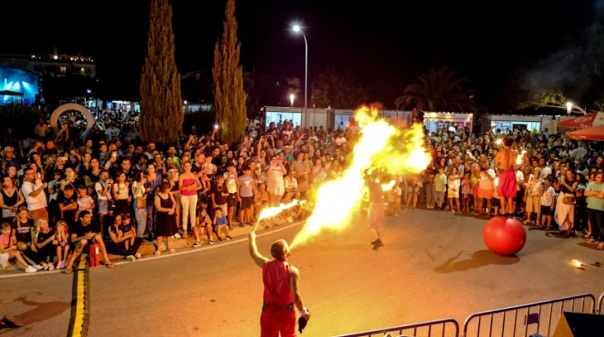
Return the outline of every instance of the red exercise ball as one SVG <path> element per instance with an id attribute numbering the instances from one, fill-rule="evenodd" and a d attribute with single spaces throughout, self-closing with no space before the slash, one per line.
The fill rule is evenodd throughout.
<path id="1" fill-rule="evenodd" d="M 514 218 L 506 218 L 497 216 L 490 219 L 485 225 L 483 232 L 483 240 L 489 250 L 496 254 L 503 256 L 512 256 L 521 250 L 524 246 L 526 242 L 526 232 L 521 222 Z"/>

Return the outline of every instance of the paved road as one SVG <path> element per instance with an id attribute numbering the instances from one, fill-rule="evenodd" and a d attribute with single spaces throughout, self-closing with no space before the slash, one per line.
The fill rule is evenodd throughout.
<path id="1" fill-rule="evenodd" d="M 547 238 L 542 231 L 527 231 L 527 244 L 516 257 L 501 257 L 489 252 L 482 240 L 482 229 L 486 220 L 456 216 L 446 212 L 407 209 L 399 218 L 387 218 L 383 231 L 385 247 L 375 252 L 368 243 L 372 240 L 360 217 L 348 228 L 340 232 L 323 233 L 312 241 L 295 249 L 289 260 L 301 270 L 301 291 L 313 315 L 302 337 L 329 336 L 451 317 L 462 324 L 466 317 L 475 312 L 577 294 L 590 293 L 597 297 L 604 291 L 604 269 L 589 266 L 583 269 L 574 268 L 569 261 L 578 259 L 588 264 L 604 261 L 604 253 L 578 239 Z M 87 336 L 259 336 L 259 315 L 262 298 L 261 271 L 248 256 L 246 235 L 231 241 L 195 249 L 184 249 L 172 256 L 167 255 L 119 265 L 115 269 L 97 268 L 89 271 L 90 311 Z M 25 328 L 0 331 L 0 336 L 67 336 L 71 317 L 73 276 L 56 273 L 0 278 L 0 313 L 15 316 L 25 323 Z M 268 256 L 268 245 L 277 238 L 292 239 L 302 226 L 296 224 L 260 232 L 258 242 L 261 252 Z"/>

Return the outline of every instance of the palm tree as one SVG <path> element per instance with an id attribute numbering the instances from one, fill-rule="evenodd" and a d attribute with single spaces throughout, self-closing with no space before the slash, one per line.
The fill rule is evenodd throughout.
<path id="1" fill-rule="evenodd" d="M 430 67 L 427 73 L 419 76 L 416 83 L 408 85 L 404 90 L 402 96 L 398 97 L 395 101 L 397 109 L 410 109 L 415 108 L 419 111 L 436 111 L 459 112 L 477 112 L 481 109 L 479 104 L 474 99 L 474 92 L 470 89 L 466 87 L 468 80 L 462 77 L 458 71 L 449 70 L 446 66 L 439 69 Z"/>

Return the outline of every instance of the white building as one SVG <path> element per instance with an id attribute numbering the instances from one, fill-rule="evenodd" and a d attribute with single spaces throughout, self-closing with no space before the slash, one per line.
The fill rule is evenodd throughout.
<path id="1" fill-rule="evenodd" d="M 278 124 L 286 120 L 292 121 L 294 126 L 315 127 L 322 126 L 327 129 L 343 129 L 347 127 L 348 122 L 354 115 L 355 110 L 351 109 L 312 108 L 307 108 L 308 114 L 305 116 L 303 107 L 264 106 L 265 124 L 267 128 L 271 122 Z M 380 110 L 378 115 L 390 121 L 402 121 L 407 122 L 410 126 L 412 118 L 412 111 L 384 110 Z"/>

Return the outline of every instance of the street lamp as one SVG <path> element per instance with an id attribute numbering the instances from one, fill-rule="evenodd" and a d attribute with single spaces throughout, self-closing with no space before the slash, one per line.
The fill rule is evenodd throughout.
<path id="1" fill-rule="evenodd" d="M 295 95 L 294 93 L 290 93 L 289 95 L 290 103 L 290 107 L 293 107 L 294 103 Z"/>
<path id="2" fill-rule="evenodd" d="M 308 44 L 307 39 L 299 24 L 295 24 L 292 28 L 295 33 L 298 33 L 302 35 L 304 39 L 305 45 L 305 67 L 304 90 L 304 114 L 303 112 L 304 118 L 304 124 L 307 128 L 308 127 L 308 123 L 307 102 L 307 95 L 308 73 Z"/>
<path id="3" fill-rule="evenodd" d="M 566 104 L 567 114 L 571 115 L 570 114 L 572 110 L 573 104 L 572 102 L 571 102 L 567 102 Z"/>
<path id="4" fill-rule="evenodd" d="M 587 115 L 587 111 L 581 108 L 570 101 L 566 103 L 567 114 L 571 114 L 573 108 L 575 108 L 585 115 Z"/>

